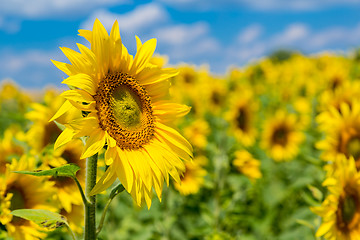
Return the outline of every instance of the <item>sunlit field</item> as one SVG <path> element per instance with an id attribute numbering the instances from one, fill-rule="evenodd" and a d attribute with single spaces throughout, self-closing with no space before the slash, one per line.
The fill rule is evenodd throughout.
<path id="1" fill-rule="evenodd" d="M 187 64 L 171 66 L 179 72 L 163 82 L 169 89 L 160 98 L 167 97 L 176 103 L 163 102 L 159 110 L 166 111 L 166 104 L 185 104 L 172 106 L 168 109 L 177 117 L 163 120 L 188 140 L 193 148 L 193 157 L 185 158 L 179 145 L 173 149 L 178 152 L 185 169 L 161 166 L 170 162 L 153 162 L 160 165 L 161 184 L 156 177 L 151 181 L 152 190 L 139 199 L 126 191 L 129 187 L 129 178 L 116 177 L 98 192 L 96 207 L 96 224 L 102 226 L 98 239 L 286 239 L 358 239 L 360 235 L 360 176 L 357 170 L 360 166 L 360 84 L 358 80 L 360 76 L 359 59 L 357 53 L 345 56 L 324 53 L 312 56 L 305 56 L 296 52 L 280 51 L 242 68 L 232 68 L 223 76 L 211 74 L 206 67 L 197 67 Z M 70 113 L 55 121 L 49 121 L 68 98 L 61 90 L 53 88 L 30 92 L 7 79 L 1 83 L 0 104 L 0 205 L 1 239 L 72 239 L 66 226 L 72 229 L 74 239 L 81 239 L 84 232 L 84 209 L 81 195 L 75 181 L 68 177 L 57 174 L 38 176 L 17 173 L 13 171 L 49 170 L 68 164 L 75 164 L 81 168 L 76 173 L 79 184 L 85 186 L 85 159 L 81 159 L 87 137 L 76 138 L 64 144 L 59 144 L 59 136 L 72 124 L 65 121 Z M 29 221 L 10 213 L 18 209 L 43 209 L 65 216 L 66 223 L 50 220 L 42 215 Z M 98 149 L 97 182 L 104 181 L 105 170 L 114 168 L 107 155 L 111 146 L 110 142 Z M 143 166 L 132 165 L 134 176 L 145 182 L 148 170 L 155 176 L 155 167 L 145 169 L 149 164 L 144 161 Z M 167 67 L 167 56 L 154 55 L 148 62 L 157 68 Z M 121 183 L 124 191 L 110 191 Z M 190 106 L 184 110 L 175 107 Z M 107 214 L 101 218 L 105 207 Z M 87 110 L 82 108 L 83 117 Z"/>

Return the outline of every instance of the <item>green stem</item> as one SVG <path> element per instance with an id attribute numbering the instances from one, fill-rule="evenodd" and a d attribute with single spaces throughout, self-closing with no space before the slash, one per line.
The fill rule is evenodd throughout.
<path id="1" fill-rule="evenodd" d="M 95 240 L 96 238 L 96 218 L 95 214 L 96 208 L 96 195 L 90 196 L 89 195 L 89 194 L 95 185 L 96 183 L 97 164 L 98 154 L 96 154 L 91 157 L 87 158 L 86 163 L 86 181 L 85 192 L 86 196 L 90 201 L 85 204 L 85 240 Z"/>
<path id="2" fill-rule="evenodd" d="M 114 188 L 111 193 L 108 201 L 104 209 L 100 220 L 99 225 L 96 232 L 96 235 L 98 235 L 102 229 L 103 225 L 106 215 L 106 213 L 112 201 L 115 197 L 116 196 L 120 193 L 125 190 L 125 189 L 122 184 L 120 184 Z"/>

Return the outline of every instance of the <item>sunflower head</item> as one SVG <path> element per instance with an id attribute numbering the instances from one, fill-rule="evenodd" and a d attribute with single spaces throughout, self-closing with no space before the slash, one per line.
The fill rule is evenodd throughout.
<path id="1" fill-rule="evenodd" d="M 360 235 L 358 230 L 360 226 L 360 180 L 360 174 L 356 171 L 355 163 L 353 158 L 348 159 L 343 156 L 336 159 L 335 163 L 338 168 L 322 183 L 329 189 L 330 193 L 320 207 L 315 207 L 311 208 L 312 211 L 322 217 L 322 223 L 316 234 L 317 237 L 323 236 L 327 239 L 358 239 Z"/>
<path id="2" fill-rule="evenodd" d="M 273 159 L 277 161 L 281 161 L 290 160 L 297 155 L 299 150 L 299 146 L 304 139 L 304 135 L 302 132 L 302 127 L 297 118 L 294 114 L 290 114 L 283 111 L 278 111 L 273 118 L 269 119 L 265 123 L 261 145 L 265 149 L 267 150 L 269 154 Z"/>
<path id="3" fill-rule="evenodd" d="M 235 161 L 234 159 L 233 164 L 237 169 L 238 171 L 242 173 L 246 176 L 252 181 L 253 181 L 262 177 L 262 174 L 260 170 L 260 165 L 261 165 L 260 161 L 254 158 L 248 151 L 244 150 L 240 150 L 235 152 L 235 157 L 236 155 Z"/>
<path id="4" fill-rule="evenodd" d="M 330 108 L 331 117 L 324 118 L 330 114 L 320 115 L 322 116 L 317 119 L 320 124 L 319 128 L 323 130 L 326 135 L 326 139 L 322 140 L 317 143 L 317 147 L 323 151 L 322 156 L 323 160 L 332 161 L 333 156 L 339 156 L 353 157 L 355 160 L 357 168 L 360 169 L 360 126 L 359 128 L 360 120 L 360 105 L 354 101 L 352 107 L 346 104 L 341 104 L 341 111 L 339 112 L 334 108 Z"/>
<path id="5" fill-rule="evenodd" d="M 234 134 L 235 138 L 241 143 L 245 146 L 251 146 L 255 142 L 255 138 L 257 134 L 255 126 L 255 114 L 258 108 L 258 104 L 253 97 L 253 94 L 251 90 L 247 88 L 241 89 L 242 93 L 240 97 L 236 92 L 230 98 L 230 107 L 229 111 L 225 114 L 225 118 L 229 121 L 230 125 L 230 130 L 231 134 Z"/>
<path id="6" fill-rule="evenodd" d="M 33 176 L 15 173 L 13 171 L 26 170 L 33 170 L 35 166 L 35 162 L 33 158 L 24 156 L 23 155 L 19 161 L 13 159 L 11 165 L 8 165 L 4 178 L 0 178 L 0 207 L 1 205 L 0 219 L 1 223 L 5 226 L 9 235 L 10 236 L 17 240 L 24 239 L 34 239 L 43 238 L 47 235 L 42 232 L 46 229 L 41 228 L 33 222 L 11 215 L 10 212 L 17 209 L 46 209 L 52 211 L 56 211 L 56 205 L 53 199 L 54 192 L 52 183 L 44 179 Z M 31 183 L 31 187 L 29 187 L 29 183 Z"/>
<path id="7" fill-rule="evenodd" d="M 81 36 L 85 37 L 91 44 L 91 50 L 78 43 L 80 53 L 67 48 L 61 48 L 64 53 L 70 60 L 71 64 L 52 61 L 55 65 L 70 76 L 62 82 L 73 88 L 61 94 L 66 100 L 51 120 L 57 119 L 73 109 L 83 112 L 83 117 L 75 117 L 64 123 L 66 127 L 55 143 L 55 149 L 60 148 L 74 138 L 87 137 L 86 143 L 80 158 L 87 158 L 99 152 L 106 146 L 105 163 L 109 166 L 90 194 L 96 194 L 106 189 L 118 178 L 139 206 L 144 199 L 150 208 L 153 187 L 160 200 L 163 181 L 169 182 L 169 174 L 179 182 L 181 173 L 186 169 L 182 160 L 191 160 L 192 154 L 192 147 L 177 131 L 166 125 L 189 112 L 189 107 L 173 103 L 167 100 L 169 89 L 168 79 L 178 74 L 176 70 L 169 68 L 163 68 L 159 65 L 151 63 L 151 59 L 156 47 L 156 39 L 151 39 L 143 44 L 136 36 L 137 50 L 135 57 L 130 55 L 121 40 L 117 20 L 114 24 L 109 35 L 99 20 L 96 20 L 92 31 L 86 30 L 79 30 Z"/>

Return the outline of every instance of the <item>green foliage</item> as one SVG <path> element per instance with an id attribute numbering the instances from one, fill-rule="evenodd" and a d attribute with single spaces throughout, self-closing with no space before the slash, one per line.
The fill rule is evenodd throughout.
<path id="1" fill-rule="evenodd" d="M 12 210 L 11 214 L 17 217 L 24 218 L 24 219 L 32 221 L 41 226 L 51 230 L 51 229 L 55 229 L 60 227 L 64 225 L 68 225 L 67 221 L 66 221 L 65 217 L 57 213 L 52 212 L 48 210 L 38 209 L 18 209 L 13 211 Z"/>
<path id="2" fill-rule="evenodd" d="M 29 175 L 38 176 L 44 176 L 63 177 L 68 177 L 75 178 L 76 176 L 76 172 L 80 170 L 80 169 L 81 168 L 74 164 L 68 164 L 58 167 L 47 170 L 27 171 L 15 171 L 15 173 L 25 174 Z"/>

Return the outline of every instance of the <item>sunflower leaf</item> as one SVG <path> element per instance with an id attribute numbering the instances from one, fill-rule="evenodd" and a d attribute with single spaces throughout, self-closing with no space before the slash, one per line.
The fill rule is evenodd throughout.
<path id="1" fill-rule="evenodd" d="M 76 173 L 79 169 L 80 171 L 80 167 L 74 164 L 67 164 L 56 168 L 54 168 L 47 170 L 26 171 L 13 171 L 16 173 L 31 175 L 36 176 L 44 176 L 63 177 L 69 177 L 74 178 L 76 177 Z"/>
<path id="2" fill-rule="evenodd" d="M 68 225 L 68 224 L 65 217 L 57 213 L 52 212 L 48 210 L 38 209 L 18 209 L 11 212 L 12 215 L 28 220 L 35 222 L 37 224 L 50 230 L 53 230 L 60 227 L 64 225 Z"/>

